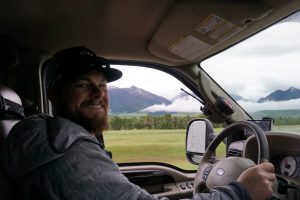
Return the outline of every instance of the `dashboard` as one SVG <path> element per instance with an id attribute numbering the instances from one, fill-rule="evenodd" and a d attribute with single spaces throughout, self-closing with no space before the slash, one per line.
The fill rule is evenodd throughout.
<path id="1" fill-rule="evenodd" d="M 283 176 L 296 178 L 300 178 L 300 156 L 288 155 L 279 155 L 281 156 L 277 156 L 271 160 L 269 161 L 274 164 L 275 169 L 275 173 Z"/>
<path id="2" fill-rule="evenodd" d="M 277 199 L 300 199 L 300 134 L 284 132 L 267 131 L 265 134 L 267 138 L 269 146 L 270 152 L 270 157 L 269 161 L 274 165 L 275 169 L 275 173 L 277 177 L 277 191 L 274 193 L 277 195 Z M 256 140 L 254 136 L 250 135 L 246 140 L 238 141 L 231 143 L 228 149 L 228 152 L 237 152 L 240 156 L 251 159 L 257 164 L 258 157 L 258 148 Z"/>
<path id="3" fill-rule="evenodd" d="M 300 178 L 300 173 L 299 169 L 300 163 L 300 134 L 282 132 L 278 132 L 270 131 L 271 132 L 266 132 L 266 136 L 268 141 L 270 152 L 270 160 L 274 165 L 278 174 L 291 177 L 295 177 Z M 258 153 L 258 149 L 256 140 L 254 136 L 250 136 L 249 138 L 242 143 L 242 155 L 245 157 L 257 162 Z"/>

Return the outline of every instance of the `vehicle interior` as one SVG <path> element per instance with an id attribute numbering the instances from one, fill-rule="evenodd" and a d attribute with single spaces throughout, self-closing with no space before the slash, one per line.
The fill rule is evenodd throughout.
<path id="1" fill-rule="evenodd" d="M 198 119 L 207 131 L 201 132 L 203 138 L 206 142 L 204 150 L 208 148 L 215 150 L 222 141 L 226 143 L 227 157 L 248 158 L 256 164 L 267 160 L 272 162 L 276 168 L 277 184 L 273 190 L 275 199 L 300 199 L 300 136 L 284 131 L 262 131 L 252 124 L 242 122 L 255 119 L 232 96 L 203 69 L 201 62 L 239 43 L 300 10 L 300 0 L 270 0 L 248 1 L 231 0 L 227 1 L 215 0 L 139 0 L 123 1 L 119 0 L 59 1 L 18 1 L 0 2 L 0 87 L 1 101 L 0 146 L 13 125 L 25 117 L 39 113 L 52 114 L 51 105 L 47 98 L 46 90 L 55 65 L 53 56 L 58 50 L 79 45 L 88 47 L 98 55 L 107 59 L 114 65 L 131 65 L 160 70 L 173 76 L 186 86 L 201 103 L 201 111 L 210 122 L 229 126 L 218 136 L 213 136 L 219 140 L 211 144 L 210 134 L 214 133 L 209 122 Z M 158 197 L 166 197 L 170 199 L 191 198 L 194 192 L 206 192 L 212 187 L 222 183 L 213 183 L 203 174 L 212 172 L 216 162 L 210 162 L 214 155 L 190 149 L 187 142 L 187 158 L 193 163 L 200 164 L 198 170 L 183 170 L 166 163 L 149 162 L 123 163 L 119 165 L 122 173 L 131 181 Z M 187 140 L 191 127 L 187 127 Z M 233 180 L 238 175 L 234 174 L 229 181 Z M 266 119 L 266 123 L 272 123 L 271 119 Z M 224 169 L 231 165 L 225 163 Z M 234 70 L 228 73 L 234 76 Z"/>

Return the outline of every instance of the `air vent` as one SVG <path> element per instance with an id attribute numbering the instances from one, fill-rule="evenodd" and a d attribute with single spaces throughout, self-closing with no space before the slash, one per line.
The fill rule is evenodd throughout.
<path id="1" fill-rule="evenodd" d="M 225 157 L 242 157 L 242 152 L 240 150 L 234 149 L 229 149 L 227 153 L 227 156 Z"/>

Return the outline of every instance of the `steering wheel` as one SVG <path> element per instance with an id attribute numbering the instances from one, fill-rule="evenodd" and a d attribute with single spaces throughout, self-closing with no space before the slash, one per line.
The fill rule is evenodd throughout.
<path id="1" fill-rule="evenodd" d="M 241 121 L 232 124 L 223 129 L 223 131 L 218 135 L 217 135 L 207 148 L 199 165 L 194 183 L 194 194 L 202 191 L 208 188 L 209 190 L 217 186 L 224 186 L 237 179 L 241 173 L 250 167 L 256 165 L 253 161 L 249 159 L 240 157 L 230 157 L 222 159 L 216 163 L 211 163 L 210 159 L 214 153 L 218 145 L 229 135 L 239 129 L 245 128 L 249 129 L 253 132 L 258 144 L 258 155 L 257 164 L 269 161 L 269 147 L 267 139 L 263 131 L 259 126 L 252 122 L 246 121 Z"/>

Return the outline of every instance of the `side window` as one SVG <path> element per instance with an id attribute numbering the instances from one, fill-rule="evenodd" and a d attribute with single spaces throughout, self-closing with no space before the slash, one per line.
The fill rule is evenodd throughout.
<path id="1" fill-rule="evenodd" d="M 118 163 L 141 162 L 160 162 L 170 164 L 183 169 L 196 169 L 196 166 L 189 163 L 186 158 L 185 153 L 185 140 L 186 126 L 191 119 L 197 117 L 201 117 L 200 106 L 199 102 L 182 91 L 181 88 L 190 92 L 179 80 L 164 72 L 157 70 L 143 67 L 129 66 L 112 66 L 123 72 L 123 77 L 119 80 L 108 84 L 110 101 L 109 116 L 110 128 L 104 134 L 104 138 L 107 150 L 111 151 L 113 160 Z"/>

